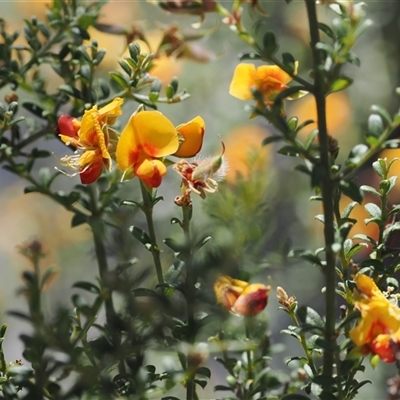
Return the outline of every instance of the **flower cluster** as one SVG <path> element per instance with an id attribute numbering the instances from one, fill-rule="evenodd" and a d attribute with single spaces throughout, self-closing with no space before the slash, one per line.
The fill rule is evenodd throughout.
<path id="1" fill-rule="evenodd" d="M 268 300 L 268 295 L 272 287 L 257 283 L 251 284 L 241 280 L 234 279 L 226 275 L 223 275 L 218 277 L 218 278 L 214 284 L 214 289 L 217 300 L 217 302 L 223 305 L 225 309 L 238 315 L 247 316 L 255 315 L 261 312 L 266 307 Z"/>
<path id="2" fill-rule="evenodd" d="M 187 123 L 175 127 L 169 119 L 159 112 L 155 111 L 142 111 L 132 115 L 122 132 L 117 146 L 116 155 L 118 168 L 123 171 L 125 175 L 136 176 L 149 186 L 154 188 L 160 186 L 163 176 L 167 173 L 167 168 L 163 161 L 164 157 L 171 155 L 178 157 L 191 157 L 197 154 L 201 149 L 205 127 L 204 122 L 200 116 Z"/>
<path id="3" fill-rule="evenodd" d="M 395 361 L 395 357 L 393 345 L 400 342 L 400 308 L 389 300 L 379 289 L 371 278 L 360 273 L 355 279 L 360 294 L 356 294 L 355 306 L 361 313 L 361 318 L 357 326 L 352 329 L 349 334 L 351 339 L 360 349 L 363 354 L 371 353 L 379 356 L 380 359 L 389 363 Z"/>
<path id="4" fill-rule="evenodd" d="M 99 178 L 104 168 L 111 170 L 111 160 L 116 159 L 117 166 L 123 173 L 123 179 L 129 179 L 136 176 L 146 185 L 150 188 L 158 188 L 167 172 L 167 165 L 172 163 L 164 157 L 171 156 L 182 158 L 194 157 L 201 150 L 205 128 L 205 123 L 199 116 L 188 122 L 175 127 L 169 119 L 158 111 L 138 111 L 133 114 L 119 136 L 111 127 L 118 116 L 122 115 L 122 98 L 116 98 L 109 104 L 99 110 L 96 105 L 85 112 L 81 120 L 63 114 L 58 120 L 58 135 L 64 143 L 73 147 L 75 151 L 73 155 L 63 157 L 61 161 L 67 166 L 76 170 L 84 184 L 92 183 Z M 204 172 L 198 173 L 192 186 L 195 192 L 200 194 L 204 191 L 195 189 L 195 185 L 200 187 L 203 178 L 205 190 L 210 186 L 211 178 Z M 187 160 L 181 160 L 188 164 Z"/>

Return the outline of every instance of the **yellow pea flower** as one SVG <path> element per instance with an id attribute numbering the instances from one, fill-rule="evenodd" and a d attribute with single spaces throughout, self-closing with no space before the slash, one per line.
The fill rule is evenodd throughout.
<path id="1" fill-rule="evenodd" d="M 157 111 L 142 111 L 132 115 L 122 132 L 117 147 L 116 155 L 118 168 L 124 172 L 128 172 L 139 178 L 147 185 L 154 188 L 158 187 L 162 181 L 162 177 L 167 173 L 167 169 L 162 159 L 167 156 L 172 155 L 179 157 L 190 157 L 196 154 L 201 149 L 205 124 L 201 117 L 197 117 L 193 120 L 185 124 L 175 127 L 170 120 L 161 113 Z"/>
<path id="2" fill-rule="evenodd" d="M 395 357 L 391 342 L 398 343 L 400 340 L 400 309 L 388 299 L 384 295 L 379 289 L 371 278 L 360 273 L 355 279 L 360 295 L 356 296 L 355 306 L 361 313 L 361 318 L 357 326 L 352 329 L 349 333 L 350 339 L 366 353 L 371 352 L 379 356 L 385 362 L 395 362 Z"/>
<path id="3" fill-rule="evenodd" d="M 289 87 L 287 85 L 292 79 L 292 77 L 276 65 L 265 65 L 257 67 L 253 64 L 241 63 L 236 67 L 230 86 L 229 93 L 233 96 L 241 100 L 250 100 L 254 98 L 254 95 L 252 89 L 261 93 L 265 104 L 268 105 L 272 104 L 278 94 Z M 298 61 L 295 64 L 295 74 L 297 70 Z"/>
<path id="4" fill-rule="evenodd" d="M 111 157 L 109 151 L 109 139 L 108 126 L 114 124 L 117 117 L 122 114 L 121 106 L 124 100 L 120 98 L 116 98 L 110 103 L 99 110 L 97 105 L 93 106 L 90 110 L 86 110 L 81 120 L 76 119 L 66 115 L 61 115 L 58 121 L 58 135 L 65 144 L 74 146 L 77 149 L 74 155 L 62 157 L 61 161 L 66 165 L 78 171 L 82 184 L 88 184 L 94 182 L 100 177 L 104 166 L 109 170 L 111 166 Z"/>

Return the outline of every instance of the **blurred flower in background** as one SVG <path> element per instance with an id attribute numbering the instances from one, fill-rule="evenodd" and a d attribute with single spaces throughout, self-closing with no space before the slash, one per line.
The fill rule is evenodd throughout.
<path id="1" fill-rule="evenodd" d="M 218 304 L 220 304 L 227 310 L 239 315 L 246 316 L 255 315 L 261 312 L 266 307 L 268 300 L 268 296 L 272 287 L 257 283 L 251 284 L 241 280 L 234 279 L 224 274 L 223 276 L 219 276 L 214 284 L 214 289 Z"/>
<path id="2" fill-rule="evenodd" d="M 246 181 L 251 173 L 258 173 L 255 171 L 262 171 L 265 178 L 266 172 L 270 166 L 272 160 L 274 147 L 272 145 L 262 146 L 262 140 L 266 137 L 269 132 L 267 128 L 253 124 L 245 124 L 237 127 L 228 133 L 226 137 L 225 144 L 226 148 L 225 152 L 225 156 L 229 164 L 229 169 L 227 170 L 226 181 L 233 184 L 239 174 Z"/>

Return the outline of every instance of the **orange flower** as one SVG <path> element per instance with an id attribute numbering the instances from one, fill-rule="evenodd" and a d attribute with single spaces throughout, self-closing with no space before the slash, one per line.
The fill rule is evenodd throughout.
<path id="1" fill-rule="evenodd" d="M 131 174 L 138 177 L 147 185 L 154 188 L 158 187 L 162 181 L 162 177 L 166 174 L 167 169 L 162 159 L 169 155 L 175 155 L 179 157 L 195 155 L 201 149 L 204 130 L 204 121 L 199 117 L 185 124 L 179 125 L 176 129 L 170 120 L 158 111 L 142 111 L 132 115 L 129 120 L 120 137 L 117 147 L 116 155 L 118 168 L 126 174 Z"/>
<path id="2" fill-rule="evenodd" d="M 376 285 L 374 281 L 366 275 L 360 274 L 355 278 L 358 290 L 362 293 L 356 297 L 355 307 L 361 312 L 361 318 L 358 325 L 352 329 L 349 333 L 351 340 L 364 351 L 371 352 L 379 356 L 385 362 L 395 362 L 395 356 L 391 344 L 400 342 L 400 309 L 385 297 Z"/>
<path id="3" fill-rule="evenodd" d="M 94 182 L 99 178 L 102 172 L 103 166 L 110 170 L 111 164 L 111 158 L 109 152 L 109 135 L 108 126 L 112 125 L 118 116 L 122 114 L 121 106 L 124 100 L 120 98 L 115 98 L 111 103 L 98 110 L 97 105 L 85 111 L 81 121 L 66 115 L 61 115 L 58 122 L 58 132 L 61 139 L 65 144 L 73 146 L 78 150 L 71 156 L 65 156 L 61 160 L 67 166 L 78 170 L 82 184 L 88 184 Z"/>
<path id="4" fill-rule="evenodd" d="M 271 287 L 260 284 L 250 284 L 244 281 L 234 279 L 226 275 L 221 275 L 214 284 L 214 290 L 217 298 L 217 302 L 223 305 L 228 310 L 236 314 L 246 316 L 255 315 L 261 312 L 266 306 L 268 301 L 268 297 Z"/>
<path id="5" fill-rule="evenodd" d="M 272 104 L 278 94 L 289 87 L 287 85 L 292 79 L 292 77 L 276 65 L 264 65 L 257 68 L 252 64 L 247 64 L 243 63 L 236 66 L 230 87 L 229 92 L 232 96 L 236 97 L 241 100 L 250 100 L 254 98 L 253 89 L 261 93 L 265 104 L 268 105 Z M 296 61 L 295 68 L 295 74 L 296 72 L 298 63 Z"/>

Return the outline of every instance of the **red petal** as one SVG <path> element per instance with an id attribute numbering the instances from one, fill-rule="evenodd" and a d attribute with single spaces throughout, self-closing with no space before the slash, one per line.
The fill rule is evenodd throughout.
<path id="1" fill-rule="evenodd" d="M 103 159 L 101 158 L 97 158 L 96 161 L 87 166 L 83 169 L 81 170 L 80 175 L 81 183 L 84 184 L 89 184 L 95 182 L 100 176 L 102 172 L 103 166 Z"/>
<path id="2" fill-rule="evenodd" d="M 58 122 L 57 133 L 60 134 L 74 138 L 78 139 L 78 134 L 77 134 L 79 129 L 75 126 L 73 122 L 74 118 L 68 115 L 61 115 L 59 118 Z"/>

